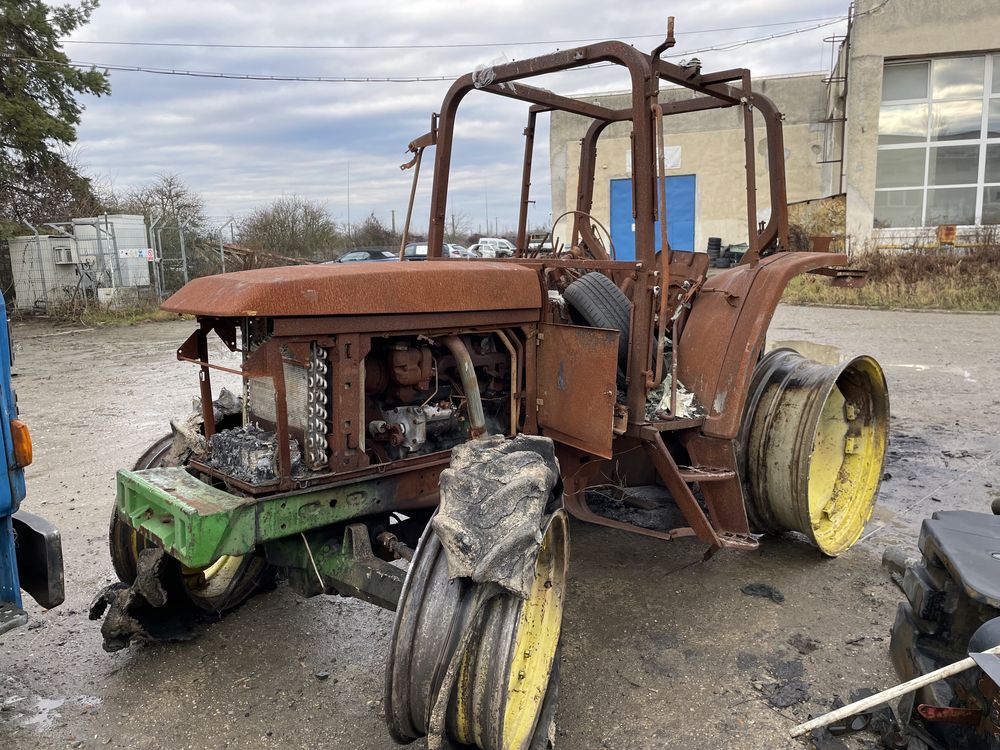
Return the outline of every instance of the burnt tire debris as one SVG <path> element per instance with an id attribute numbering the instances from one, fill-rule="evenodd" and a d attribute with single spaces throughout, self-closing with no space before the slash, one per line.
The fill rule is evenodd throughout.
<path id="1" fill-rule="evenodd" d="M 100 619 L 107 612 L 102 628 L 105 651 L 115 651 L 127 647 L 133 640 L 162 641 L 185 640 L 193 636 L 199 623 L 206 621 L 206 615 L 217 617 L 237 607 L 253 595 L 274 586 L 274 571 L 268 567 L 263 556 L 255 554 L 223 560 L 209 571 L 186 570 L 155 543 L 135 530 L 117 509 L 112 508 L 108 538 L 112 564 L 119 581 L 103 588 L 96 594 L 90 608 L 90 620 Z M 152 443 L 137 460 L 134 469 L 139 470 L 181 465 L 191 452 L 191 433 L 197 429 L 197 418 L 186 420 L 183 428 L 173 423 L 171 432 Z M 223 389 L 223 394 L 213 405 L 219 421 L 240 410 L 232 401 L 232 395 Z"/>
<path id="2" fill-rule="evenodd" d="M 551 440 L 523 435 L 509 441 L 495 436 L 456 447 L 450 469 L 443 471 L 441 508 L 423 534 L 410 567 L 395 618 L 387 670 L 385 703 L 388 729 L 395 740 L 404 744 L 427 735 L 429 749 L 469 744 L 487 750 L 542 750 L 552 746 L 558 679 L 559 644 L 567 562 L 568 529 L 565 512 L 558 507 L 562 488 Z"/>

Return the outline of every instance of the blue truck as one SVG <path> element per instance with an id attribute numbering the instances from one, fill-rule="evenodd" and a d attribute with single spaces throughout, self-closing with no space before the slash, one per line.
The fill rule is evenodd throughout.
<path id="1" fill-rule="evenodd" d="M 6 481 L 0 481 L 0 634 L 26 623 L 27 616 L 22 606 L 22 589 L 44 608 L 53 608 L 64 601 L 64 586 L 61 538 L 57 528 L 44 519 L 19 508 L 26 492 L 24 469 L 32 461 L 32 443 L 27 426 L 18 419 L 17 399 L 12 382 L 13 350 L 9 322 L 5 314 L 0 317 L 0 438 L 6 466 Z M 4 300 L 0 294 L 0 311 L 5 309 Z"/>

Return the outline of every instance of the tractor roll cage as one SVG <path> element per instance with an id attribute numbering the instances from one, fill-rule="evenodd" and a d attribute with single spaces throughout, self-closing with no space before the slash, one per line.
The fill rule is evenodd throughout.
<path id="1" fill-rule="evenodd" d="M 609 263 L 606 271 L 630 274 L 634 282 L 629 294 L 633 305 L 631 328 L 633 342 L 647 342 L 653 333 L 659 298 L 659 321 L 672 320 L 686 290 L 696 286 L 692 253 L 665 253 L 657 264 L 655 235 L 657 215 L 666 211 L 663 135 L 663 116 L 738 106 L 742 109 L 745 141 L 746 215 L 749 247 L 741 263 L 756 268 L 762 249 L 788 249 L 788 223 L 781 114 L 770 99 L 752 91 L 750 71 L 742 67 L 703 75 L 699 66 L 680 66 L 660 59 L 660 53 L 674 45 L 672 17 L 665 40 L 649 55 L 619 41 L 607 41 L 479 70 L 456 79 L 444 98 L 440 113 L 433 116 L 431 130 L 408 145 L 414 157 L 403 169 L 416 166 L 404 231 L 404 242 L 408 232 L 423 150 L 436 145 L 428 234 L 428 258 L 441 258 L 442 251 L 456 116 L 460 103 L 470 91 L 479 90 L 529 103 L 523 166 L 515 263 L 529 255 L 526 236 L 535 125 L 538 112 L 560 110 L 593 120 L 582 141 L 577 196 L 568 258 L 554 259 L 555 263 L 579 264 L 582 245 L 597 262 L 611 260 L 590 227 L 596 169 L 597 142 L 606 127 L 614 122 L 631 122 L 632 203 L 635 231 L 636 262 Z M 631 82 L 631 107 L 613 109 L 581 99 L 570 98 L 521 82 L 525 79 L 603 62 L 626 68 Z M 630 423 L 641 423 L 648 391 L 662 378 L 650 370 L 652 352 L 642 344 L 629 347 L 627 402 Z M 766 134 L 771 215 L 763 227 L 757 227 L 757 180 L 754 120 L 755 109 L 763 116 Z M 661 103 L 659 99 L 661 80 L 694 91 L 692 98 Z M 671 269 L 686 257 L 689 278 L 672 279 Z M 660 225 L 661 246 L 668 247 L 666 219 Z M 671 289 L 670 297 L 658 292 Z"/>
<path id="2" fill-rule="evenodd" d="M 527 120 L 517 243 L 519 253 L 524 253 L 535 125 L 537 113 L 558 110 L 593 119 L 582 143 L 576 211 L 588 215 L 592 204 L 597 143 L 604 129 L 613 122 L 632 122 L 633 207 L 637 261 L 650 265 L 654 260 L 654 227 L 657 217 L 656 124 L 661 116 L 740 106 L 744 116 L 748 240 L 748 261 L 754 264 L 761 250 L 775 243 L 782 248 L 788 248 L 788 225 L 781 115 L 770 99 L 752 91 L 750 71 L 742 68 L 702 74 L 699 67 L 684 67 L 660 59 L 617 41 L 609 41 L 500 65 L 459 77 L 447 92 L 431 132 L 409 144 L 414 154 L 431 144 L 436 146 L 428 235 L 428 256 L 440 257 L 444 234 L 455 122 L 459 104 L 470 91 L 479 90 L 531 103 Z M 631 82 L 631 107 L 616 110 L 528 85 L 520 80 L 608 61 L 627 69 Z M 763 228 L 758 228 L 757 219 L 754 109 L 762 114 L 766 130 L 771 217 Z M 695 97 L 660 104 L 660 80 L 697 92 Z M 590 231 L 578 212 L 574 221 L 572 243 Z M 665 44 L 672 47 L 672 33 Z"/>

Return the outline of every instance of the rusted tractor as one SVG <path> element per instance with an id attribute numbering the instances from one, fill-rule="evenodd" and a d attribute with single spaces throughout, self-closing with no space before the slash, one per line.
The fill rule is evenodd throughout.
<path id="1" fill-rule="evenodd" d="M 112 649 L 155 626 L 156 609 L 177 596 L 211 612 L 230 610 L 276 575 L 306 596 L 337 593 L 396 610 L 385 700 L 389 732 L 400 743 L 428 735 L 431 748 L 450 745 L 510 750 L 545 747 L 551 728 L 568 551 L 568 516 L 660 539 L 695 537 L 711 552 L 756 549 L 760 532 L 800 531 L 831 556 L 857 541 L 876 501 L 887 437 L 888 405 L 885 380 L 877 363 L 866 356 L 831 368 L 784 349 L 763 356 L 767 327 L 788 279 L 805 272 L 825 274 L 838 284 L 857 280 L 842 254 L 789 252 L 780 112 L 754 90 L 747 69 L 706 73 L 659 59 L 672 34 L 651 55 L 615 40 L 501 65 L 455 80 L 427 134 L 411 143 L 416 176 L 424 149 L 435 148 L 427 261 L 260 269 L 194 280 L 164 303 L 165 310 L 197 316 L 197 328 L 176 352 L 198 369 L 202 412 L 148 452 L 134 471 L 119 471 L 110 547 L 122 584 L 104 592 L 93 614 L 112 604 L 103 630 Z M 746 128 L 748 251 L 738 266 L 707 279 L 706 254 L 670 251 L 666 238 L 663 141 L 664 119 L 686 111 L 741 107 Z M 529 102 L 517 256 L 483 261 L 441 258 L 452 148 L 458 105 L 473 91 Z M 527 249 L 526 226 L 535 117 L 559 109 L 593 121 L 582 144 L 578 197 L 569 242 L 545 256 Z M 636 259 L 618 261 L 597 235 L 591 217 L 597 138 L 613 122 L 631 128 Z M 620 66 L 631 79 L 631 106 L 613 109 L 527 85 L 525 79 L 600 62 Z M 674 528 L 647 528 L 604 516 L 588 505 L 588 487 L 658 485 L 684 520 Z M 754 122 L 767 130 L 771 218 L 761 229 L 757 223 Z M 241 395 L 215 398 L 212 377 L 234 378 Z M 661 104 L 661 84 L 684 86 L 692 96 Z M 220 342 L 229 355 L 209 361 Z"/>

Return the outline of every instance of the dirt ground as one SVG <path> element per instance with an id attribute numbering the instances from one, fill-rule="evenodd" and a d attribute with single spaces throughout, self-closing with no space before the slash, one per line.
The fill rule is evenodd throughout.
<path id="1" fill-rule="evenodd" d="M 892 398 L 892 445 L 880 505 L 863 541 L 840 559 L 827 560 L 801 541 L 768 538 L 755 553 L 727 552 L 701 563 L 703 545 L 691 540 L 666 543 L 574 522 L 572 529 L 572 577 L 565 624 L 558 734 L 560 748 L 779 748 L 808 746 L 784 739 L 789 727 L 859 689 L 885 687 L 895 680 L 887 655 L 888 634 L 901 593 L 879 566 L 886 545 L 914 546 L 921 518 L 944 508 L 986 509 L 1000 491 L 1000 351 L 996 316 L 782 307 L 771 329 L 771 340 L 813 340 L 839 347 L 845 354 L 872 353 L 885 365 Z M 105 540 L 117 468 L 129 466 L 149 443 L 166 431 L 168 417 L 186 414 L 197 389 L 194 369 L 176 362 L 174 352 L 192 326 L 181 321 L 79 331 L 42 322 L 16 323 L 18 403 L 34 437 L 35 462 L 28 471 L 27 509 L 46 516 L 62 528 L 68 600 L 50 613 L 28 604 L 32 624 L 0 638 L 0 748 L 269 748 L 320 747 L 380 750 L 394 746 L 384 729 L 381 700 L 391 613 L 355 601 L 329 597 L 300 600 L 282 588 L 257 598 L 186 644 L 135 647 L 112 655 L 102 651 L 98 624 L 85 618 L 91 595 L 113 577 Z M 785 594 L 782 604 L 740 593 L 746 583 L 769 583 Z M 875 735 L 859 735 L 840 747 L 878 747 Z"/>

